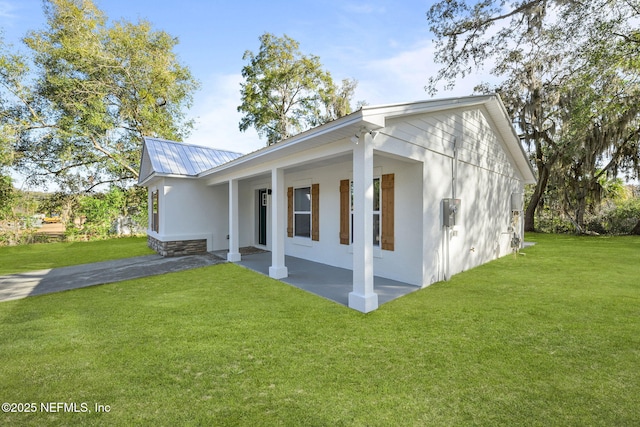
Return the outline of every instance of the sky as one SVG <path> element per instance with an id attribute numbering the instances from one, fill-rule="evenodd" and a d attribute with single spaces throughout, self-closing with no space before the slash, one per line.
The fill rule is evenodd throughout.
<path id="1" fill-rule="evenodd" d="M 180 40 L 175 49 L 182 64 L 188 66 L 194 76 L 201 84 L 188 115 L 196 120 L 196 126 L 187 143 L 246 153 L 264 147 L 266 143 L 253 129 L 242 132 L 238 131 L 240 96 L 241 71 L 246 62 L 242 58 L 245 51 L 258 52 L 259 36 L 266 32 L 281 36 L 285 34 L 299 42 L 302 54 L 317 56 L 336 82 L 346 78 L 356 79 L 358 84 L 353 101 L 365 101 L 369 106 L 422 100 L 430 98 L 424 89 L 429 77 L 437 72 L 439 66 L 433 62 L 433 38 L 425 15 L 434 0 L 290 0 L 93 0 L 106 14 L 110 21 L 124 20 L 136 22 L 140 19 L 149 20 L 155 29 L 165 31 Z M 45 23 L 41 0 L 0 0 L 0 24 L 6 41 L 19 48 L 26 31 L 41 29 Z M 473 87 L 484 77 L 476 75 L 459 82 L 453 91 L 440 91 L 437 97 L 463 96 L 471 94 Z"/>

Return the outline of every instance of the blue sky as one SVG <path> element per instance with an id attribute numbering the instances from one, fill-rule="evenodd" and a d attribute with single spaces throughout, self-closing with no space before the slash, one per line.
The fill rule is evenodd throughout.
<path id="1" fill-rule="evenodd" d="M 354 78 L 359 82 L 354 101 L 365 101 L 370 105 L 375 105 L 429 99 L 424 89 L 429 76 L 437 71 L 437 65 L 432 62 L 432 39 L 425 16 L 432 0 L 372 0 L 368 1 L 346 0 L 313 1 L 243 0 L 232 1 L 208 0 L 93 0 L 111 20 L 124 19 L 130 21 L 145 19 L 151 22 L 155 29 L 162 29 L 180 40 L 176 50 L 181 60 L 202 84 L 189 115 L 196 118 L 196 128 L 186 142 L 247 153 L 263 147 L 266 143 L 252 130 L 242 133 L 238 131 L 239 113 L 235 110 L 240 103 L 239 85 L 242 80 L 240 73 L 246 62 L 241 59 L 246 50 L 258 51 L 259 47 L 258 37 L 266 31 L 279 36 L 286 34 L 299 42 L 301 52 L 319 56 L 324 68 L 330 72 L 336 82 L 344 78 Z M 0 25 L 7 41 L 17 46 L 27 30 L 43 28 L 44 22 L 41 0 L 0 0 Z M 469 95 L 479 78 L 470 77 L 459 83 L 454 91 L 440 92 L 439 97 Z"/>

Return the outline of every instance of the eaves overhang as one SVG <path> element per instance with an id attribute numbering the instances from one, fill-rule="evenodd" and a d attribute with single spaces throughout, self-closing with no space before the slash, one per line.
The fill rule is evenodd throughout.
<path id="1" fill-rule="evenodd" d="M 258 163 L 265 163 L 286 156 L 298 153 L 311 148 L 354 136 L 358 136 L 363 133 L 384 127 L 384 119 L 376 116 L 367 116 L 362 109 L 349 115 L 312 129 L 272 145 L 245 155 L 236 159 L 203 172 L 198 175 L 201 179 L 216 174 L 231 171 Z"/>
<path id="2" fill-rule="evenodd" d="M 187 175 L 173 174 L 169 174 L 153 172 L 141 181 L 140 181 L 134 185 L 140 187 L 145 187 L 151 182 L 156 179 L 163 178 L 193 179 L 194 180 L 199 178 L 196 176 Z"/>

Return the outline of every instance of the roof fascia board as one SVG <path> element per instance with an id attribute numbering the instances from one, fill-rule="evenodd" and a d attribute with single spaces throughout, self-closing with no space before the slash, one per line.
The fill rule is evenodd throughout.
<path id="1" fill-rule="evenodd" d="M 189 179 L 198 179 L 198 177 L 193 175 L 186 175 L 168 174 L 154 172 L 142 181 L 136 184 L 136 186 L 143 187 L 147 186 L 149 182 L 157 178 L 166 178 Z"/>
<path id="2" fill-rule="evenodd" d="M 453 109 L 470 107 L 484 104 L 493 98 L 495 95 L 477 95 L 475 96 L 450 98 L 409 103 L 392 104 L 383 106 L 363 107 L 363 113 L 368 121 L 374 121 L 384 127 L 384 123 L 381 118 L 385 120 L 403 116 L 429 113 L 437 111 L 445 111 Z"/>
<path id="3" fill-rule="evenodd" d="M 205 177 L 231 169 L 239 168 L 257 158 L 272 154 L 278 153 L 284 155 L 294 146 L 310 141 L 318 137 L 332 133 L 347 127 L 355 125 L 368 130 L 374 130 L 383 127 L 378 120 L 364 120 L 362 109 L 349 115 L 326 124 L 302 133 L 291 138 L 256 151 L 206 171 L 199 174 L 199 177 Z"/>
<path id="4" fill-rule="evenodd" d="M 274 168 L 285 168 L 312 163 L 320 159 L 326 159 L 340 156 L 351 152 L 351 147 L 340 140 L 337 140 L 332 143 L 323 144 L 318 146 L 312 147 L 300 153 L 288 154 L 284 153 L 284 155 L 254 164 L 248 163 L 244 163 L 242 169 L 234 168 L 229 168 L 217 171 L 215 174 L 209 174 L 206 178 L 206 185 L 214 185 L 223 183 L 231 179 L 242 179 L 263 174 L 268 173 Z"/>

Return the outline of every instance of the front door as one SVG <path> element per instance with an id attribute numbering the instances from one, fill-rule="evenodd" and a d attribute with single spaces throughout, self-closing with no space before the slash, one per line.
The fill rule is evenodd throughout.
<path id="1" fill-rule="evenodd" d="M 268 195 L 267 189 L 259 189 L 258 192 L 258 198 L 257 202 L 258 208 L 258 216 L 257 214 L 258 224 L 258 244 L 263 245 L 267 245 L 267 198 L 268 200 L 267 193 Z"/>

